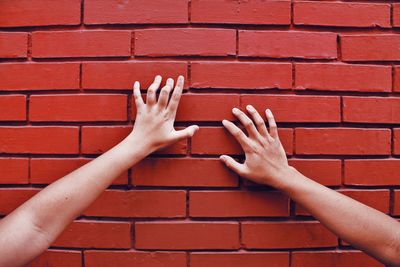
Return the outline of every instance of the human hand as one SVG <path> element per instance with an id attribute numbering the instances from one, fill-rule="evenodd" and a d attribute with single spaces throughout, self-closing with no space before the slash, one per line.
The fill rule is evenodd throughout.
<path id="1" fill-rule="evenodd" d="M 136 140 L 136 145 L 138 141 L 145 146 L 149 153 L 172 144 L 182 139 L 188 138 L 192 137 L 199 128 L 197 125 L 190 126 L 182 130 L 176 131 L 174 128 L 174 122 L 184 83 L 184 76 L 179 76 L 174 90 L 174 81 L 172 78 L 168 78 L 165 86 L 161 89 L 159 97 L 157 102 L 156 93 L 160 86 L 162 78 L 160 75 L 156 75 L 154 82 L 150 86 L 147 91 L 146 104 L 143 100 L 140 91 L 140 84 L 137 80 L 134 84 L 133 93 L 137 111 L 136 117 L 133 130 L 128 137 Z M 173 89 L 171 97 L 170 94 Z"/>
<path id="2" fill-rule="evenodd" d="M 241 176 L 249 179 L 255 182 L 272 186 L 278 187 L 283 178 L 291 167 L 289 166 L 285 151 L 280 141 L 278 134 L 277 126 L 272 113 L 268 108 L 266 111 L 269 127 L 269 133 L 263 119 L 253 106 L 249 105 L 245 108 L 251 114 L 252 120 L 243 112 L 235 107 L 231 112 L 236 116 L 246 129 L 248 136 L 238 127 L 230 121 L 225 120 L 221 121 L 226 128 L 236 139 L 242 147 L 246 158 L 244 163 L 240 164 L 231 157 L 226 155 L 221 155 L 220 158 L 227 166 Z"/>

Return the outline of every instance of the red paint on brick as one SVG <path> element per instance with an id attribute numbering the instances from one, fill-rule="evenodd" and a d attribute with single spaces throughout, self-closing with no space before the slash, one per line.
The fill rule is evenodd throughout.
<path id="1" fill-rule="evenodd" d="M 229 29 L 212 29 L 191 28 L 187 29 L 153 29 L 135 30 L 135 55 L 142 56 L 184 56 L 188 55 L 209 56 L 223 56 L 234 55 L 236 47 L 235 41 L 236 37 L 236 31 Z M 164 41 L 168 39 L 168 43 Z"/>
<path id="2" fill-rule="evenodd" d="M 311 1 L 300 1 L 298 2 L 294 2 L 294 23 L 298 25 L 336 26 L 341 27 L 390 27 L 390 4 L 366 3 L 351 3 L 333 2 Z"/>
<path id="3" fill-rule="evenodd" d="M 333 59 L 337 57 L 337 45 L 336 41 L 337 37 L 336 33 L 322 32 L 312 32 L 290 31 L 261 31 L 239 30 L 239 56 L 254 57 L 285 58 L 299 58 L 322 59 Z"/>
<path id="4" fill-rule="evenodd" d="M 28 35 L 27 33 L 19 32 L 0 32 L 0 58 L 26 58 L 27 56 Z M 1 8 L 1 2 L 0 4 L 0 10 Z"/>
<path id="5" fill-rule="evenodd" d="M 390 154 L 391 134 L 390 129 L 370 129 L 348 128 L 295 128 L 295 134 L 296 146 L 295 148 L 296 154 L 333 155 L 337 154 L 352 155 L 386 155 Z"/>

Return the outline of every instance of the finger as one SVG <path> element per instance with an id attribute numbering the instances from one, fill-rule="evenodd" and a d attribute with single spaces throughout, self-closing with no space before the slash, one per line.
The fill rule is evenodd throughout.
<path id="1" fill-rule="evenodd" d="M 245 113 L 240 110 L 236 108 L 233 108 L 232 112 L 239 120 L 245 128 L 250 137 L 256 137 L 256 138 L 260 137 L 260 135 L 255 127 L 254 123 L 253 122 Z"/>
<path id="2" fill-rule="evenodd" d="M 138 108 L 142 107 L 144 104 L 143 98 L 142 98 L 140 90 L 140 83 L 137 81 L 135 81 L 133 88 L 133 93 L 136 106 Z"/>
<path id="3" fill-rule="evenodd" d="M 147 104 L 152 105 L 154 105 L 156 102 L 156 91 L 158 90 L 161 83 L 162 77 L 159 75 L 157 75 L 154 80 L 153 82 L 148 89 L 147 94 Z"/>
<path id="4" fill-rule="evenodd" d="M 227 120 L 223 120 L 222 123 L 227 130 L 235 137 L 238 142 L 242 147 L 244 151 L 246 151 L 248 146 L 248 138 L 243 132 L 241 129 L 231 122 Z"/>
<path id="5" fill-rule="evenodd" d="M 161 90 L 158 102 L 160 108 L 164 108 L 167 106 L 169 98 L 170 93 L 173 87 L 173 79 L 169 78 L 168 80 L 167 78 L 166 86 L 164 86 Z"/>
<path id="6" fill-rule="evenodd" d="M 175 140 L 176 141 L 188 138 L 190 138 L 199 130 L 199 126 L 195 125 L 192 125 L 182 130 L 176 131 L 175 134 L 174 138 Z"/>
<path id="7" fill-rule="evenodd" d="M 247 105 L 246 107 L 247 111 L 251 114 L 253 121 L 254 121 L 258 131 L 263 137 L 267 137 L 268 133 L 265 123 L 261 116 L 257 111 L 252 105 Z"/>
<path id="8" fill-rule="evenodd" d="M 272 137 L 275 138 L 279 139 L 278 131 L 276 122 L 272 113 L 270 109 L 267 109 L 266 112 L 266 116 L 268 121 L 269 127 L 269 132 Z"/>
<path id="9" fill-rule="evenodd" d="M 184 77 L 180 75 L 177 80 L 177 82 L 173 92 L 167 108 L 171 115 L 171 117 L 175 118 L 175 117 L 180 99 L 182 94 L 184 82 Z"/>
<path id="10" fill-rule="evenodd" d="M 243 175 L 244 171 L 244 165 L 239 163 L 231 157 L 226 155 L 221 155 L 220 158 L 225 164 L 227 167 L 235 172 L 240 175 Z"/>

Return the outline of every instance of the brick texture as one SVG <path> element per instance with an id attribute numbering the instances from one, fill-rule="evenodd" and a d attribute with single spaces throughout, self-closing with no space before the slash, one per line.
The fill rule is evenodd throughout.
<path id="1" fill-rule="evenodd" d="M 185 76 L 184 91 L 176 117 L 176 129 L 196 123 L 201 127 L 194 137 L 155 152 L 116 178 L 108 189 L 64 231 L 46 252 L 31 263 L 30 267 L 60 266 L 83 267 L 137 266 L 142 267 L 269 266 L 273 267 L 328 266 L 382 266 L 377 261 L 345 244 L 319 223 L 305 209 L 274 189 L 248 181 L 226 168 L 218 158 L 220 154 L 229 154 L 242 163 L 244 155 L 238 143 L 223 127 L 221 121 L 227 119 L 239 124 L 232 112 L 233 106 L 244 110 L 251 103 L 264 118 L 267 107 L 274 113 L 279 129 L 279 134 L 290 164 L 311 179 L 395 217 L 400 216 L 400 49 L 400 5 L 398 1 L 254 0 L 249 1 L 229 0 L 0 0 L 0 216 L 8 214 L 42 189 L 110 149 L 131 133 L 137 111 L 132 96 L 133 83 L 139 80 L 143 96 L 157 73 L 164 79 Z"/>

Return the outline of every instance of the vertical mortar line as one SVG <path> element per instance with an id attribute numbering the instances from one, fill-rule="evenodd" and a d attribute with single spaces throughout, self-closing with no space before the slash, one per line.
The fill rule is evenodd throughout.
<path id="1" fill-rule="evenodd" d="M 391 70 L 391 77 L 392 81 L 391 86 L 391 93 L 394 92 L 395 88 L 395 66 L 392 62 L 391 67 L 392 67 Z"/>
<path id="2" fill-rule="evenodd" d="M 394 3 L 390 4 L 390 23 L 391 27 L 394 27 L 394 4 L 392 4 Z"/>
<path id="3" fill-rule="evenodd" d="M 79 145 L 78 149 L 79 147 L 78 153 L 79 157 L 82 157 L 82 125 L 79 125 L 78 140 L 78 147 Z"/>
<path id="4" fill-rule="evenodd" d="M 135 221 L 131 221 L 130 236 L 131 244 L 131 248 L 134 248 L 134 250 L 136 246 L 135 241 L 136 237 L 135 239 Z"/>
<path id="5" fill-rule="evenodd" d="M 186 190 L 186 210 L 185 214 L 186 213 L 185 215 L 186 219 L 190 219 L 189 216 L 190 216 L 189 212 L 190 208 L 190 190 Z"/>
<path id="6" fill-rule="evenodd" d="M 81 266 L 84 267 L 85 267 L 85 257 L 84 259 L 85 253 L 84 254 L 85 250 L 82 250 L 81 253 Z"/>
<path id="7" fill-rule="evenodd" d="M 341 37 L 338 33 L 337 35 L 337 61 L 342 61 L 341 45 Z"/>
<path id="8" fill-rule="evenodd" d="M 191 24 L 191 0 L 189 0 L 188 3 L 188 23 Z"/>
<path id="9" fill-rule="evenodd" d="M 27 42 L 27 60 L 30 61 L 32 60 L 32 33 L 30 32 L 28 33 Z"/>
<path id="10" fill-rule="evenodd" d="M 239 241 L 239 246 L 240 246 L 239 250 L 242 249 L 244 249 L 244 245 L 242 239 L 242 222 L 240 221 L 238 221 Z"/>
<path id="11" fill-rule="evenodd" d="M 292 75 L 292 79 L 291 90 L 293 91 L 295 88 L 296 71 L 294 70 L 296 70 L 296 66 L 294 60 L 291 60 L 291 65 Z"/>
<path id="12" fill-rule="evenodd" d="M 236 52 L 235 58 L 238 59 L 239 55 L 239 29 L 236 29 L 236 49 L 235 54 Z"/>
<path id="13" fill-rule="evenodd" d="M 83 74 L 82 76 L 83 71 L 82 73 L 83 68 L 83 64 L 84 63 L 80 62 L 79 67 L 79 92 L 82 93 L 83 93 L 84 90 L 83 89 L 82 83 L 83 79 L 82 80 Z"/>
<path id="14" fill-rule="evenodd" d="M 289 253 L 289 267 L 293 266 L 292 265 L 292 251 L 288 251 Z"/>
<path id="15" fill-rule="evenodd" d="M 81 26 L 83 25 L 84 21 L 84 0 L 81 0 L 81 7 L 80 5 L 81 9 L 80 18 L 80 22 Z"/>
<path id="16" fill-rule="evenodd" d="M 293 0 L 291 0 L 290 6 L 291 4 L 290 17 L 290 28 L 293 28 L 294 26 L 294 4 Z"/>

